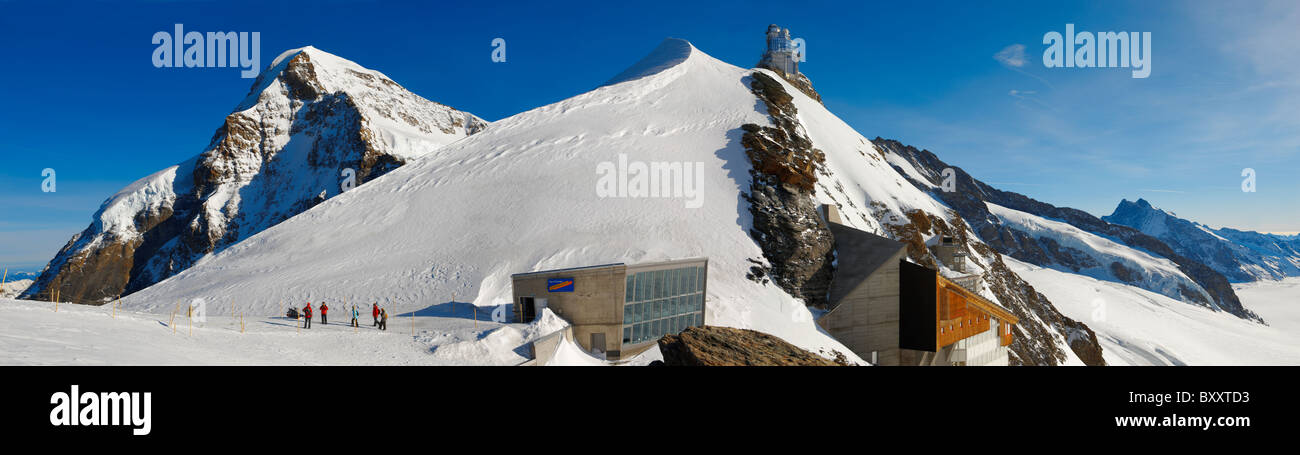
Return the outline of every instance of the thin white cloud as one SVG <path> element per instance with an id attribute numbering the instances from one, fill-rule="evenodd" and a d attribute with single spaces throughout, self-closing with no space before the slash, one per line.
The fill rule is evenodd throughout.
<path id="1" fill-rule="evenodd" d="M 1025 52 L 1025 45 L 1021 44 L 1013 44 L 1004 48 L 993 56 L 994 59 L 1005 65 L 1017 68 L 1023 67 L 1027 62 L 1027 58 Z"/>
<path id="2" fill-rule="evenodd" d="M 1039 108 L 1051 112 L 1057 111 L 1052 106 L 1040 100 L 1035 95 L 1039 92 L 1031 90 L 1026 90 L 1010 89 L 1008 95 L 1019 100 L 1015 103 L 1022 107 L 1032 109 Z M 1025 103 L 1031 103 L 1036 106 L 1032 106 Z"/>
<path id="3" fill-rule="evenodd" d="M 993 55 L 994 59 L 1004 66 L 1014 71 L 1033 78 L 1042 83 L 1049 88 L 1054 88 L 1051 84 L 1041 77 L 1028 72 L 1023 69 L 1029 61 L 1025 52 L 1026 46 L 1018 43 L 1010 45 Z M 1021 90 L 1020 93 L 1028 93 Z M 1017 96 L 1013 92 L 1011 96 Z"/>

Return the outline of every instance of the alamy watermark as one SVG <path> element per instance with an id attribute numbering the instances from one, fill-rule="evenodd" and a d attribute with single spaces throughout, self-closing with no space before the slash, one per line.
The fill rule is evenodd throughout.
<path id="1" fill-rule="evenodd" d="M 596 191 L 599 198 L 676 198 L 685 199 L 685 207 L 694 209 L 703 206 L 702 194 L 704 162 L 655 162 L 629 161 L 627 155 L 620 152 L 617 163 L 605 161 L 597 164 L 595 173 L 599 176 L 596 182 Z"/>
<path id="2" fill-rule="evenodd" d="M 202 298 L 193 298 L 189 304 L 187 311 L 188 314 L 191 319 L 196 322 L 206 322 L 206 301 Z"/>
<path id="3" fill-rule="evenodd" d="M 141 436 L 151 434 L 151 392 L 81 392 L 78 385 L 72 384 L 69 392 L 54 392 L 49 399 L 52 407 L 48 420 L 52 426 L 130 426 L 133 435 Z"/>
<path id="4" fill-rule="evenodd" d="M 804 38 L 795 38 L 791 40 L 792 54 L 795 60 L 802 63 L 807 61 L 807 44 Z"/>
<path id="5" fill-rule="evenodd" d="M 243 68 L 240 74 L 242 78 L 254 78 L 260 73 L 260 32 L 210 32 L 204 33 L 193 31 L 186 33 L 182 24 L 175 24 L 173 33 L 163 31 L 155 32 L 151 42 L 157 46 L 152 55 L 152 63 L 157 68 L 203 68 Z"/>
<path id="6" fill-rule="evenodd" d="M 1043 54 L 1043 63 L 1048 68 L 1130 68 L 1134 68 L 1131 73 L 1133 78 L 1147 78 L 1151 72 L 1151 32 L 1101 32 L 1095 33 L 1084 31 L 1076 33 L 1074 24 L 1066 24 L 1065 35 L 1053 30 L 1043 35 L 1043 44 L 1048 45 Z"/>
<path id="7" fill-rule="evenodd" d="M 506 309 L 512 302 L 500 297 L 493 298 L 493 309 L 490 314 L 491 320 L 492 322 L 501 323 L 508 323 Z"/>
<path id="8" fill-rule="evenodd" d="M 491 55 L 491 61 L 495 63 L 503 63 L 507 61 L 506 50 L 506 39 L 498 37 L 491 40 L 491 45 L 493 49 Z"/>
<path id="9" fill-rule="evenodd" d="M 51 193 L 56 192 L 57 184 L 56 171 L 52 168 L 44 168 L 41 174 L 43 178 L 41 185 L 42 192 Z"/>
<path id="10" fill-rule="evenodd" d="M 351 168 L 344 168 L 341 172 L 341 176 L 343 179 L 340 183 L 340 192 L 346 192 L 356 187 L 356 171 Z"/>
<path id="11" fill-rule="evenodd" d="M 1091 314 L 1091 322 L 1098 323 L 1105 322 L 1107 319 L 1107 303 L 1104 299 L 1098 298 L 1094 298 L 1091 302 L 1092 311 Z"/>
<path id="12" fill-rule="evenodd" d="M 953 168 L 949 167 L 944 169 L 941 173 L 942 179 L 940 187 L 941 187 L 942 191 L 950 193 L 956 191 L 956 174 Z"/>

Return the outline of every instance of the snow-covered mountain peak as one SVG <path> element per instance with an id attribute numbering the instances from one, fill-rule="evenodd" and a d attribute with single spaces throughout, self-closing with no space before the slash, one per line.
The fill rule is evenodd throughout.
<path id="1" fill-rule="evenodd" d="M 1101 218 L 1107 222 L 1131 227 L 1166 243 L 1180 254 L 1194 259 L 1212 268 L 1234 282 L 1243 282 L 1261 279 L 1280 279 L 1284 277 L 1300 275 L 1300 243 L 1293 238 L 1227 228 L 1213 229 L 1201 223 L 1180 218 L 1173 212 L 1157 208 L 1140 198 L 1136 203 L 1125 200 L 1121 201 L 1112 214 Z"/>
<path id="2" fill-rule="evenodd" d="M 361 79 L 372 80 L 376 79 L 383 80 L 385 84 L 395 84 L 386 76 L 380 72 L 368 69 L 356 63 L 311 46 L 286 50 L 274 59 L 255 81 L 248 95 L 234 111 L 241 111 L 253 106 L 262 93 L 275 82 L 285 80 L 286 72 L 293 73 L 327 92 L 345 91 L 358 85 Z"/>
<path id="3" fill-rule="evenodd" d="M 417 96 L 382 74 L 310 46 L 283 52 L 255 81 L 249 94 L 224 120 L 200 155 L 136 181 L 108 199 L 94 216 L 90 226 L 67 243 L 24 296 L 50 299 L 50 285 L 63 287 L 61 297 L 80 303 L 100 302 L 144 288 L 189 267 L 204 256 L 238 242 L 357 185 L 368 182 L 400 166 L 486 128 L 488 123 L 478 117 Z"/>
<path id="4" fill-rule="evenodd" d="M 1165 211 L 1156 208 L 1144 199 L 1140 198 L 1135 201 L 1131 201 L 1123 198 L 1112 214 L 1102 219 L 1108 222 L 1130 226 L 1155 237 L 1159 237 L 1167 230 L 1166 221 L 1171 215 Z"/>
<path id="5" fill-rule="evenodd" d="M 1126 199 L 1122 199 L 1112 216 L 1117 216 L 1114 214 L 1128 214 L 1128 216 L 1147 218 L 1177 217 L 1176 213 L 1170 210 L 1157 207 L 1153 205 L 1148 201 L 1143 198 L 1139 198 L 1135 201 L 1130 201 Z"/>
<path id="6" fill-rule="evenodd" d="M 259 77 L 248 95 L 235 110 L 235 115 L 260 110 L 292 109 L 294 102 L 333 100 L 348 103 L 361 113 L 365 120 L 387 133 L 377 139 L 393 154 L 403 159 L 411 159 L 485 128 L 487 123 L 477 117 L 425 99 L 407 90 L 380 72 L 365 68 L 351 61 L 313 47 L 309 46 L 281 53 Z"/>
<path id="7" fill-rule="evenodd" d="M 655 74 L 685 62 L 693 57 L 713 59 L 702 53 L 686 40 L 673 38 L 667 38 L 642 59 L 608 81 L 604 85 L 612 85 L 638 79 Z"/>

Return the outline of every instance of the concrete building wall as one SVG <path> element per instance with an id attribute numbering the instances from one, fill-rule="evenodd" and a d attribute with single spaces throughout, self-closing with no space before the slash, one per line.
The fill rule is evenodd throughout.
<path id="1" fill-rule="evenodd" d="M 624 358 L 635 355 L 656 345 L 656 340 L 626 346 L 622 346 L 627 277 L 633 273 L 689 267 L 700 267 L 704 269 L 701 292 L 707 296 L 707 258 L 688 259 L 633 265 L 615 264 L 519 274 L 512 276 L 513 313 L 516 321 L 522 321 L 524 314 L 521 298 L 530 296 L 537 301 L 546 299 L 546 307 L 571 324 L 571 338 L 590 353 L 594 348 L 605 353 L 608 359 Z M 574 279 L 573 292 L 553 292 L 548 289 L 548 280 L 554 278 Z M 601 346 L 594 346 L 593 334 L 603 335 L 604 341 Z M 708 311 L 701 311 L 701 317 Z"/>
<path id="2" fill-rule="evenodd" d="M 874 351 L 878 365 L 895 365 L 906 364 L 904 350 L 899 348 L 899 335 L 900 313 L 899 308 L 900 292 L 899 285 L 900 281 L 899 262 L 907 251 L 900 250 L 858 286 L 845 296 L 835 308 L 818 320 L 819 324 L 835 338 L 861 357 L 870 360 Z"/>
<path id="3" fill-rule="evenodd" d="M 930 248 L 940 262 L 949 268 L 959 272 L 965 272 L 967 269 L 966 254 L 962 246 L 958 245 L 937 245 Z"/>
<path id="4" fill-rule="evenodd" d="M 513 277 L 513 294 L 516 318 L 522 318 L 523 309 L 519 303 L 522 296 L 548 300 L 546 306 L 573 326 L 573 337 L 584 350 L 592 351 L 592 333 L 604 333 L 605 342 L 601 349 L 609 355 L 617 356 L 621 342 L 622 314 L 622 303 L 624 295 L 624 282 L 627 266 L 620 264 L 613 265 L 561 270 L 518 275 Z M 570 278 L 574 279 L 573 292 L 550 292 L 547 283 L 549 278 Z"/>
<path id="5" fill-rule="evenodd" d="M 561 343 L 567 341 L 573 341 L 573 332 L 571 326 L 540 338 L 532 342 L 530 346 L 532 359 L 521 364 L 520 366 L 539 366 L 546 365 L 553 357 Z"/>

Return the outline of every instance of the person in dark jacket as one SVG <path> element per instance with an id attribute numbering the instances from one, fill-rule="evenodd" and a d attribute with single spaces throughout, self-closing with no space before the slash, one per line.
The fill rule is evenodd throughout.
<path id="1" fill-rule="evenodd" d="M 386 323 L 388 318 L 386 310 L 381 309 L 380 312 L 379 326 L 379 330 L 386 330 Z"/>
<path id="2" fill-rule="evenodd" d="M 352 315 L 351 326 L 355 328 L 359 327 L 358 319 L 359 313 L 355 305 L 352 305 Z"/>
<path id="3" fill-rule="evenodd" d="M 311 304 L 309 303 L 303 308 L 304 320 L 304 328 L 309 329 L 311 328 L 311 322 L 313 310 Z"/>
<path id="4" fill-rule="evenodd" d="M 374 321 L 372 326 L 379 326 L 379 320 L 380 310 L 376 303 L 372 303 L 372 317 Z"/>
<path id="5" fill-rule="evenodd" d="M 320 310 L 321 320 L 322 324 L 326 325 L 328 324 L 327 319 L 328 305 L 324 302 L 321 303 Z"/>

